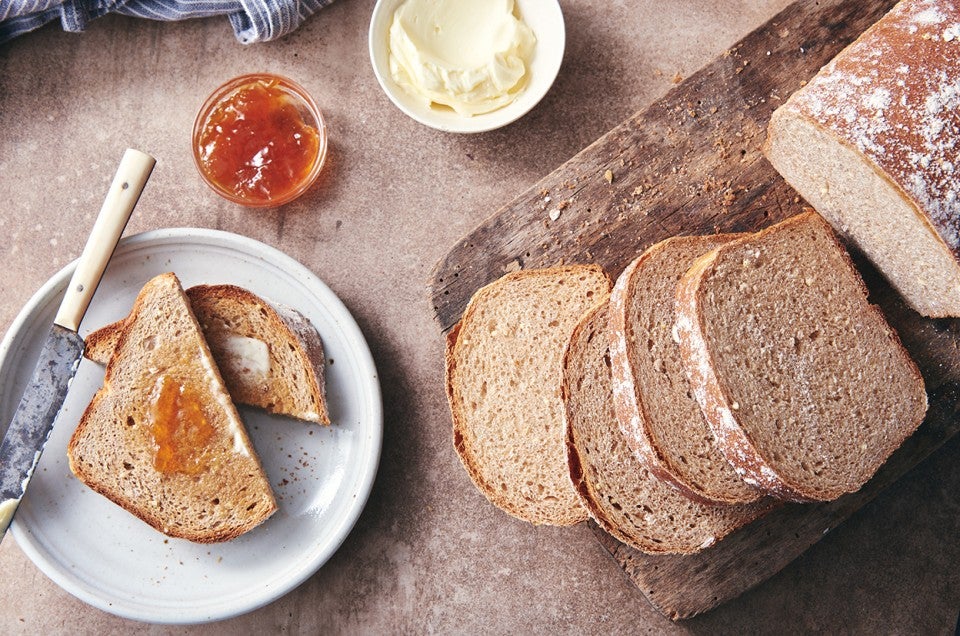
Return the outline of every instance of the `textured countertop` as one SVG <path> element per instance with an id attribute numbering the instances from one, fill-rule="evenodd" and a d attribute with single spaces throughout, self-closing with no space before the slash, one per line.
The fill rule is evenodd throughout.
<path id="1" fill-rule="evenodd" d="M 352 533 L 332 559 L 298 589 L 262 609 L 203 627 L 145 626 L 84 605 L 46 579 L 9 536 L 0 547 L 0 632 L 5 633 L 343 633 L 746 633 L 819 632 L 868 633 L 953 633 L 960 602 L 960 439 L 955 439 L 771 580 L 711 613 L 676 624 L 659 615 L 630 583 L 587 528 L 530 527 L 493 508 L 473 487 L 452 449 L 449 416 L 443 391 L 442 338 L 424 288 L 432 266 L 459 237 L 616 124 L 668 91 L 677 76 L 688 76 L 789 3 L 785 0 L 696 2 L 689 0 L 561 0 L 567 25 L 567 49 L 558 80 L 544 101 L 524 119 L 500 130 L 470 137 L 436 132 L 405 117 L 383 95 L 369 65 L 366 36 L 373 0 L 339 0 L 282 41 L 245 47 L 236 42 L 225 17 L 170 24 L 113 17 L 98 19 L 84 34 L 67 34 L 52 25 L 0 47 L 0 293 L 0 329 L 5 331 L 35 290 L 64 265 L 77 257 L 124 147 L 136 147 L 155 155 L 159 163 L 126 233 L 176 226 L 216 228 L 246 235 L 282 250 L 317 273 L 353 312 L 371 347 L 382 382 L 385 418 L 382 460 L 370 500 Z M 235 74 L 265 70 L 293 77 L 308 89 L 326 114 L 330 137 L 328 164 L 317 186 L 295 203 L 274 211 L 247 211 L 218 198 L 199 180 L 190 155 L 189 133 L 197 109 L 211 90 Z"/>

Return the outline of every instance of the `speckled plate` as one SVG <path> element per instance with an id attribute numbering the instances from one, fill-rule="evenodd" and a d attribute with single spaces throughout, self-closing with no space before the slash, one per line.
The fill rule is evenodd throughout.
<path id="1" fill-rule="evenodd" d="M 227 618 L 262 606 L 295 588 L 326 562 L 348 535 L 367 500 L 377 469 L 382 437 L 382 407 L 379 384 L 368 346 L 352 316 L 330 289 L 305 267 L 278 251 L 251 239 L 220 231 L 166 228 L 122 240 L 81 326 L 82 335 L 126 315 L 142 285 L 154 275 L 174 271 L 185 285 L 228 283 L 242 286 L 266 298 L 296 308 L 314 324 L 322 338 L 327 359 L 327 392 L 333 426 L 321 427 L 241 407 L 241 413 L 278 499 L 279 509 L 267 522 L 242 537 L 223 544 L 201 545 L 164 536 L 82 484 L 70 473 L 65 448 L 79 417 L 103 380 L 102 368 L 84 359 L 11 529 L 20 547 L 46 575 L 74 596 L 107 612 L 141 621 L 165 623 L 199 623 Z M 5 423 L 11 419 L 74 267 L 73 263 L 51 278 L 24 307 L 0 345 L 0 416 Z"/>

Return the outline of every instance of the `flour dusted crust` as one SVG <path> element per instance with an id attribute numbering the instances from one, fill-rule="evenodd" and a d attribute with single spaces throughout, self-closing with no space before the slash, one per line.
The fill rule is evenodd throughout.
<path id="1" fill-rule="evenodd" d="M 777 498 L 800 502 L 832 499 L 848 491 L 834 484 L 829 496 L 807 484 L 790 483 L 771 466 L 771 461 L 759 448 L 740 421 L 741 405 L 727 395 L 722 387 L 730 382 L 729 378 L 722 379 L 716 374 L 717 364 L 707 340 L 708 321 L 704 315 L 705 292 L 703 282 L 712 274 L 725 250 L 733 250 L 743 243 L 758 245 L 768 236 L 791 226 L 819 225 L 837 253 L 843 266 L 853 273 L 856 290 L 850 290 L 851 295 L 858 294 L 866 299 L 867 289 L 846 252 L 826 223 L 815 212 L 801 214 L 749 236 L 716 249 L 698 258 L 680 281 L 677 290 L 677 319 L 675 327 L 680 348 L 695 395 L 722 451 L 746 482 Z M 897 334 L 888 325 L 877 307 L 864 300 L 863 317 L 864 324 L 883 325 L 883 333 L 873 335 L 886 340 L 889 347 L 896 350 L 905 375 L 909 376 L 912 384 L 910 394 L 901 395 L 904 404 L 918 404 L 916 417 L 911 421 L 885 423 L 891 427 L 890 439 L 886 440 L 888 451 L 875 465 L 868 466 L 868 478 L 886 458 L 920 423 L 928 405 L 922 377 L 915 364 L 904 350 Z M 852 392 L 861 387 L 851 387 Z"/>
<path id="2" fill-rule="evenodd" d="M 667 415 L 654 413 L 654 402 L 668 400 L 689 404 L 685 381 L 677 394 L 673 382 L 668 386 L 648 385 L 650 394 L 641 389 L 641 375 L 650 373 L 652 369 L 638 368 L 648 360 L 641 358 L 641 347 L 645 345 L 658 348 L 663 340 L 668 347 L 676 346 L 672 336 L 674 297 L 672 289 L 669 298 L 669 314 L 660 326 L 664 333 L 657 338 L 656 326 L 649 331 L 632 319 L 631 305 L 640 302 L 658 302 L 655 298 L 640 299 L 633 296 L 657 293 L 642 279 L 634 280 L 641 275 L 665 277 L 670 281 L 684 271 L 645 271 L 661 263 L 663 258 L 675 259 L 682 265 L 686 251 L 703 252 L 742 236 L 730 235 L 672 237 L 651 247 L 629 265 L 618 278 L 611 294 L 609 317 L 611 326 L 610 355 L 612 365 L 614 402 L 621 430 L 638 460 L 659 479 L 678 489 L 686 496 L 705 504 L 743 504 L 759 500 L 762 493 L 737 481 L 729 465 L 714 444 L 693 445 L 691 439 L 711 438 L 712 434 L 697 406 L 690 403 L 682 420 L 670 422 L 674 429 L 682 429 L 687 441 L 680 444 L 659 438 L 667 423 Z M 661 349 L 654 349 L 659 351 L 663 374 L 671 373 L 666 364 L 677 354 Z M 688 465 L 697 461 L 707 468 L 698 479 Z M 645 308 L 654 314 L 639 320 L 654 320 L 660 314 L 656 306 Z M 715 478 L 708 483 L 704 478 L 708 474 Z"/>
<path id="3" fill-rule="evenodd" d="M 703 322 L 698 294 L 701 281 L 710 271 L 719 254 L 714 250 L 698 258 L 678 284 L 677 295 L 677 314 L 675 329 L 679 348 L 685 361 L 690 384 L 707 422 L 716 437 L 719 446 L 727 456 L 736 471 L 746 483 L 777 498 L 802 501 L 806 499 L 785 484 L 776 473 L 767 467 L 760 454 L 734 416 L 729 400 L 724 394 L 717 376 L 703 330 Z"/>
<path id="4" fill-rule="evenodd" d="M 915 310 L 928 317 L 960 316 L 960 40 L 960 3 L 956 0 L 903 0 L 829 63 L 773 114 L 764 151 L 777 170 L 843 235 L 869 257 Z"/>
<path id="5" fill-rule="evenodd" d="M 563 394 L 565 409 L 567 454 L 570 476 L 584 505 L 594 520 L 607 532 L 619 540 L 647 554 L 692 554 L 710 547 L 728 534 L 766 513 L 774 504 L 769 498 L 745 505 L 710 505 L 691 499 L 668 483 L 660 480 L 639 462 L 621 434 L 613 406 L 610 387 L 612 376 L 605 359 L 611 345 L 606 305 L 600 304 L 586 313 L 574 330 L 564 356 Z"/>
<path id="6" fill-rule="evenodd" d="M 920 215 L 924 215 L 946 245 L 960 259 L 960 2 L 937 0 L 907 0 L 900 3 L 821 70 L 807 86 L 793 95 L 786 107 L 811 118 L 859 150 L 870 161 L 914 202 Z"/>

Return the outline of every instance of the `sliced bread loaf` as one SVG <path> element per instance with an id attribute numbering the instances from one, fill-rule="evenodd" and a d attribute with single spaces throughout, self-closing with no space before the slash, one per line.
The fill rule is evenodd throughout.
<path id="1" fill-rule="evenodd" d="M 867 301 L 865 285 L 827 223 L 814 213 L 806 213 L 718 248 L 699 258 L 681 280 L 677 292 L 677 330 L 681 351 L 696 396 L 724 454 L 748 482 L 778 497 L 795 500 L 829 500 L 860 488 L 923 419 L 927 405 L 923 378 L 878 309 Z"/>
<path id="2" fill-rule="evenodd" d="M 786 180 L 835 227 L 871 259 L 911 305 L 924 316 L 960 316 L 960 122 L 960 3 L 952 0 L 904 0 L 842 52 L 773 114 L 764 151 L 770 161 Z"/>
<path id="3" fill-rule="evenodd" d="M 320 337 L 313 325 L 296 310 L 280 305 L 275 306 L 249 291 L 233 285 L 201 285 L 189 288 L 186 293 L 232 399 L 237 403 L 263 408 L 269 412 L 313 422 L 330 423 L 325 396 L 324 353 Z M 114 351 L 125 321 L 121 320 L 91 333 L 86 338 L 85 357 L 105 365 Z"/>
<path id="4" fill-rule="evenodd" d="M 614 403 L 622 431 L 640 462 L 658 478 L 672 483 L 686 494 L 704 503 L 746 503 L 760 499 L 762 493 L 744 482 L 718 448 L 714 436 L 693 396 L 673 333 L 677 283 L 695 259 L 710 250 L 742 235 L 676 237 L 660 242 L 647 250 L 627 267 L 617 280 L 610 298 L 611 341 L 610 358 L 612 363 Z"/>
<path id="5" fill-rule="evenodd" d="M 566 420 L 566 438 L 570 476 L 584 505 L 600 526 L 614 537 L 646 553 L 694 553 L 711 545 L 737 528 L 760 516 L 772 506 L 768 498 L 748 505 L 719 506 L 699 504 L 658 479 L 637 461 L 620 432 L 611 397 L 611 361 L 608 353 L 610 337 L 606 306 L 602 304 L 589 311 L 575 328 L 564 356 L 563 392 Z"/>
<path id="6" fill-rule="evenodd" d="M 86 409 L 67 447 L 71 470 L 84 483 L 166 535 L 203 543 L 229 540 L 247 532 L 267 519 L 277 509 L 272 491 L 237 412 L 228 395 L 186 297 L 175 275 L 166 273 L 149 281 L 142 289 L 119 336 L 114 353 L 106 369 L 104 383 Z"/>
<path id="7" fill-rule="evenodd" d="M 571 525 L 587 518 L 568 477 L 564 437 L 563 406 L 560 396 L 563 353 L 575 324 L 585 310 L 609 295 L 611 280 L 598 266 L 576 265 L 511 273 L 475 292 L 459 323 L 448 335 L 446 358 L 446 387 L 453 420 L 454 446 L 470 477 L 489 501 L 514 516 L 536 524 Z"/>

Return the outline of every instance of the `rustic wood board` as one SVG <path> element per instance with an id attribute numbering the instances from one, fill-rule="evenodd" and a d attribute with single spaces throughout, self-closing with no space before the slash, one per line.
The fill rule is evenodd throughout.
<path id="1" fill-rule="evenodd" d="M 600 263 L 614 277 L 647 246 L 675 234 L 752 231 L 801 212 L 805 205 L 759 152 L 772 111 L 816 71 L 895 4 L 893 0 L 830 0 L 813 3 L 799 0 L 656 102 L 609 132 L 492 216 L 452 248 L 436 266 L 428 285 L 435 311 L 443 332 L 456 323 L 475 290 L 511 270 L 578 262 Z M 695 556 L 647 556 L 613 539 L 594 526 L 598 538 L 649 601 L 663 613 L 675 619 L 693 616 L 735 597 L 779 571 L 960 430 L 960 320 L 925 320 L 910 310 L 863 259 L 855 257 L 875 301 L 883 310 L 923 372 L 930 398 L 930 411 L 924 424 L 861 491 L 826 504 L 785 506 Z"/>

